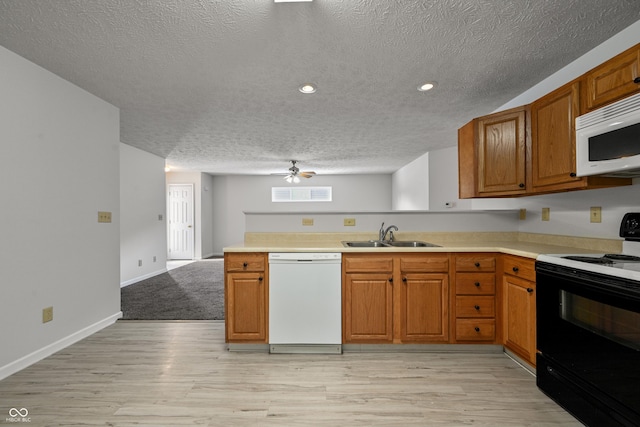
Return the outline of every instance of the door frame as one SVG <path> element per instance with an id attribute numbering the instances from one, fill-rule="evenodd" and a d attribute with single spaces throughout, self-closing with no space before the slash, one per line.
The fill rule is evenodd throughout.
<path id="1" fill-rule="evenodd" d="M 169 183 L 167 187 L 167 260 L 195 259 L 195 185 L 192 183 Z M 172 187 L 189 187 L 191 191 L 191 196 L 188 202 L 190 205 L 190 221 L 192 225 L 190 226 L 191 230 L 191 244 L 189 250 L 191 257 L 183 258 L 175 258 L 172 256 L 171 249 L 173 247 L 172 242 L 171 224 L 172 220 L 171 213 L 171 199 Z"/>

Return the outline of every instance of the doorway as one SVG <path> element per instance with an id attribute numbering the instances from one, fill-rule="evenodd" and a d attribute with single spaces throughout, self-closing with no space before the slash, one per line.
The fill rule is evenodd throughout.
<path id="1" fill-rule="evenodd" d="M 193 184 L 168 184 L 168 190 L 168 260 L 193 260 L 195 248 L 194 243 L 194 188 Z"/>

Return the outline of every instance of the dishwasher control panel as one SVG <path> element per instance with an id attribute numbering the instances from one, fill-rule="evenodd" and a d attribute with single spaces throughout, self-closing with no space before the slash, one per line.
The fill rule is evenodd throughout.
<path id="1" fill-rule="evenodd" d="M 288 261 L 304 262 L 323 261 L 327 261 L 340 262 L 342 253 L 316 253 L 318 252 L 311 253 L 297 252 L 295 253 L 269 253 L 269 262 Z"/>

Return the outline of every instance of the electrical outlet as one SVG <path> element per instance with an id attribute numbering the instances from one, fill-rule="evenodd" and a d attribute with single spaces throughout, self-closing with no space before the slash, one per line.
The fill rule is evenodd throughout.
<path id="1" fill-rule="evenodd" d="M 593 223 L 600 223 L 602 222 L 601 211 L 601 207 L 591 207 L 590 210 L 590 222 Z"/>
<path id="2" fill-rule="evenodd" d="M 157 260 L 156 256 L 153 256 L 153 261 L 154 263 L 158 261 Z"/>
<path id="3" fill-rule="evenodd" d="M 141 267 L 142 265 L 142 260 L 138 260 L 138 266 Z"/>
<path id="4" fill-rule="evenodd" d="M 519 219 L 522 220 L 526 220 L 526 218 L 527 210 L 523 208 L 519 210 Z"/>
<path id="5" fill-rule="evenodd" d="M 51 322 L 53 319 L 53 307 L 47 307 L 42 310 L 42 323 L 44 323 Z"/>
<path id="6" fill-rule="evenodd" d="M 312 218 L 302 218 L 302 225 L 305 226 L 313 226 L 314 224 L 314 219 Z"/>
<path id="7" fill-rule="evenodd" d="M 354 218 L 345 218 L 344 221 L 344 226 L 355 226 L 356 224 L 356 219 Z"/>
<path id="8" fill-rule="evenodd" d="M 542 208 L 542 212 L 541 217 L 542 221 L 549 221 L 550 219 L 550 208 Z"/>
<path id="9" fill-rule="evenodd" d="M 111 219 L 112 213 L 110 212 L 102 211 L 98 211 L 98 222 L 101 223 L 111 223 L 112 221 L 112 217 Z"/>

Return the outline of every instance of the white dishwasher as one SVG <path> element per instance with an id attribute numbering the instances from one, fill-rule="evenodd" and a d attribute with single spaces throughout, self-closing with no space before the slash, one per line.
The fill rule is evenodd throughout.
<path id="1" fill-rule="evenodd" d="M 269 253 L 269 348 L 271 353 L 342 353 L 341 274 L 341 253 Z"/>

